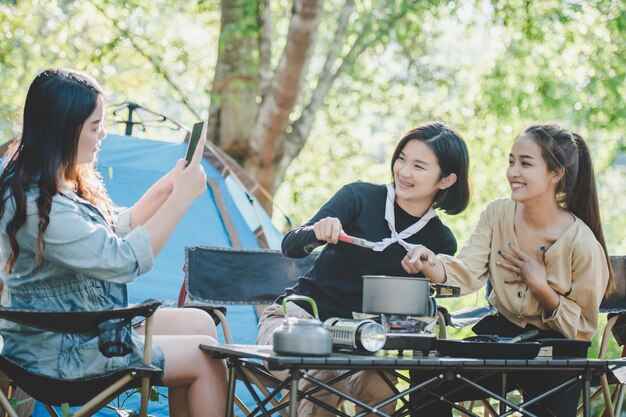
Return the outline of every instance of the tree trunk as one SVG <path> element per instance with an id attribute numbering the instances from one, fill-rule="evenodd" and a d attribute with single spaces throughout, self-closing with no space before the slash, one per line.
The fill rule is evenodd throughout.
<path id="1" fill-rule="evenodd" d="M 248 143 L 258 111 L 258 104 L 260 76 L 260 68 L 258 46 L 259 29 L 256 25 L 260 11 L 258 2 L 243 0 L 222 0 L 221 27 L 217 63 L 212 88 L 209 112 L 207 139 L 215 143 L 238 162 L 243 163 L 249 155 Z"/>
<path id="2" fill-rule="evenodd" d="M 315 37 L 321 13 L 322 0 L 294 0 L 293 12 L 289 26 L 286 45 L 281 57 L 272 82 L 259 110 L 258 116 L 250 137 L 250 154 L 244 165 L 248 172 L 265 188 L 273 194 L 276 188 L 275 179 L 277 168 L 282 156 L 282 144 L 287 126 L 305 75 L 309 59 L 315 43 Z"/>
<path id="3" fill-rule="evenodd" d="M 344 46 L 346 33 L 355 4 L 354 0 L 346 0 L 339 14 L 337 27 L 327 55 L 325 63 L 309 102 L 304 108 L 300 116 L 291 126 L 290 133 L 287 134 L 284 146 L 283 158 L 278 162 L 275 185 L 277 188 L 284 173 L 291 162 L 297 156 L 304 146 L 312 128 L 317 111 L 321 108 L 324 99 L 342 68 L 343 64 L 337 69 L 336 64 L 343 46 Z"/>

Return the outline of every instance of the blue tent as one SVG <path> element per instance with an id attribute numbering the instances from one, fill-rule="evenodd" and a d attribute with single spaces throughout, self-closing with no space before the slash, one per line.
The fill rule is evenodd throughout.
<path id="1" fill-rule="evenodd" d="M 207 175 L 208 191 L 192 205 L 155 261 L 153 270 L 141 276 L 129 286 L 129 302 L 134 303 L 150 298 L 175 303 L 184 279 L 184 246 L 196 245 L 255 248 L 263 246 L 273 248 L 279 247 L 282 235 L 272 224 L 269 216 L 259 203 L 254 192 L 255 186 L 238 165 L 220 150 L 211 144 L 207 144 L 203 165 Z M 150 140 L 110 134 L 102 143 L 98 159 L 98 168 L 102 175 L 107 188 L 115 204 L 119 206 L 132 206 L 151 185 L 173 167 L 177 160 L 185 156 L 186 142 L 176 143 Z M 233 329 L 236 343 L 255 343 L 257 317 L 252 307 L 228 307 L 228 317 Z M 155 416 L 168 416 L 167 400 L 162 400 L 157 404 L 150 402 L 149 413 Z M 138 410 L 138 396 L 128 401 L 125 406 L 132 410 Z M 34 415 L 47 415 L 42 406 L 37 406 Z M 244 394 L 245 390 L 241 390 L 241 399 L 250 404 L 252 399 Z M 166 388 L 159 388 L 159 392 L 166 392 Z"/>
<path id="2" fill-rule="evenodd" d="M 183 280 L 184 246 L 203 245 L 228 247 L 237 246 L 256 249 L 260 245 L 255 232 L 261 225 L 270 247 L 279 247 L 281 234 L 272 224 L 269 217 L 251 193 L 231 175 L 223 175 L 206 157 L 203 163 L 209 185 L 207 192 L 192 205 L 155 261 L 154 269 L 129 285 L 129 302 L 140 302 L 147 298 L 162 300 L 175 300 Z M 98 159 L 98 166 L 111 197 L 116 204 L 122 206 L 132 206 L 150 186 L 173 167 L 178 159 L 184 158 L 186 143 L 174 143 L 141 139 L 126 136 L 110 135 L 102 143 Z"/>

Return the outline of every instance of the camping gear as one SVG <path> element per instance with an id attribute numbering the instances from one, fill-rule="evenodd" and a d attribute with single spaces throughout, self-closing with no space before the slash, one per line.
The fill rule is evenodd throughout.
<path id="1" fill-rule="evenodd" d="M 463 340 L 485 342 L 505 342 L 512 343 L 531 340 L 536 337 L 539 333 L 539 331 L 535 329 L 536 330 L 531 330 L 513 337 L 503 337 L 495 335 L 484 334 L 473 336 L 468 337 Z"/>
<path id="2" fill-rule="evenodd" d="M 311 297 L 291 295 L 284 298 L 282 304 L 285 317 L 283 326 L 276 331 L 273 335 L 273 349 L 277 354 L 304 356 L 329 356 L 332 352 L 332 338 L 330 332 L 324 327 L 319 319 L 317 305 Z M 314 319 L 300 319 L 288 316 L 287 306 L 287 302 L 298 300 L 306 301 L 310 303 L 313 311 Z"/>
<path id="3" fill-rule="evenodd" d="M 281 251 L 266 249 L 223 248 L 196 246 L 185 248 L 185 283 L 189 298 L 194 304 L 219 306 L 228 306 L 228 318 L 221 315 L 220 338 L 228 344 L 237 343 L 241 346 L 242 334 L 249 333 L 250 326 L 254 328 L 254 339 L 243 343 L 250 345 L 256 343 L 257 321 L 249 319 L 245 322 L 233 320 L 232 309 L 270 304 L 289 287 L 295 284 L 299 276 L 303 275 L 312 267 L 317 255 L 316 251 L 303 258 L 290 258 L 283 256 Z M 234 398 L 238 415 L 248 416 L 254 408 L 255 400 L 247 390 L 244 381 L 250 382 L 254 388 L 268 397 L 270 391 L 280 386 L 282 381 L 276 380 L 262 364 L 251 362 L 245 366 L 237 369 L 232 380 L 233 385 L 236 380 L 238 389 Z M 277 398 L 270 401 L 273 406 L 278 404 Z"/>
<path id="4" fill-rule="evenodd" d="M 542 344 L 542 353 L 545 356 L 555 358 L 587 358 L 588 350 L 592 343 L 591 341 L 587 340 L 559 339 L 560 338 L 541 338 L 536 341 Z"/>
<path id="5" fill-rule="evenodd" d="M 491 359 L 531 359 L 537 357 L 542 345 L 537 342 L 521 342 L 499 341 L 475 340 L 461 340 L 439 339 L 436 343 L 437 352 L 442 356 L 466 358 Z"/>
<path id="6" fill-rule="evenodd" d="M 543 344 L 536 342 L 527 342 L 539 335 L 538 329 L 534 329 L 513 337 L 503 337 L 495 335 L 484 334 L 468 337 L 462 340 L 450 340 L 440 339 L 437 343 L 437 349 L 440 355 L 445 356 L 489 359 L 531 359 L 537 356 Z"/>
<path id="7" fill-rule="evenodd" d="M 334 349 L 346 349 L 358 353 L 375 353 L 384 347 L 386 340 L 385 328 L 380 324 L 370 319 L 346 319 L 336 317 L 325 320 L 323 327 L 330 331 Z"/>
<path id="8" fill-rule="evenodd" d="M 381 313 L 416 316 L 433 317 L 436 313 L 436 303 L 434 298 L 430 297 L 430 283 L 427 279 L 414 277 L 402 277 L 379 275 L 363 275 L 363 312 L 368 313 Z"/>
<path id="9" fill-rule="evenodd" d="M 420 350 L 424 356 L 434 349 L 436 337 L 430 332 L 430 328 L 437 314 L 437 304 L 434 296 L 449 297 L 459 295 L 459 288 L 447 285 L 440 285 L 434 286 L 425 278 L 376 275 L 363 275 L 363 295 L 362 306 L 363 312 L 368 313 L 380 314 L 380 320 L 386 332 L 386 341 L 383 349 L 396 350 Z M 432 288 L 435 294 L 431 296 Z"/>
<path id="10" fill-rule="evenodd" d="M 0 318 L 50 332 L 67 334 L 71 337 L 75 335 L 92 336 L 103 331 L 108 332 L 110 328 L 101 324 L 118 320 L 122 323 L 130 323 L 132 318 L 139 317 L 146 318 L 145 337 L 146 346 L 142 365 L 124 366 L 122 361 L 119 362 L 119 368 L 97 375 L 73 379 L 46 376 L 29 370 L 8 357 L 0 355 L 0 370 L 34 399 L 49 406 L 58 406 L 63 404 L 82 407 L 72 411 L 72 415 L 79 417 L 90 416 L 100 410 L 126 390 L 137 387 L 142 388 L 139 416 L 146 417 L 151 385 L 158 384 L 161 379 L 162 370 L 151 365 L 152 343 L 152 316 L 161 303 L 155 300 L 148 300 L 136 306 L 100 311 L 82 311 L 70 312 L 29 310 L 0 307 Z M 0 391 L 0 403 L 6 414 L 11 417 L 18 417 L 4 394 Z M 121 351 L 112 352 L 111 348 L 116 345 L 109 340 L 104 345 L 109 353 L 117 354 Z"/>
<path id="11" fill-rule="evenodd" d="M 275 397 L 278 390 L 290 391 L 289 398 L 295 400 L 292 404 L 312 398 L 336 394 L 336 387 L 346 383 L 347 378 L 364 369 L 378 373 L 383 379 L 389 373 L 395 373 L 399 370 L 410 369 L 414 372 L 424 372 L 420 382 L 412 381 L 399 384 L 391 391 L 388 398 L 375 404 L 363 404 L 361 414 L 381 414 L 380 405 L 417 393 L 436 401 L 455 402 L 454 394 L 459 390 L 438 390 L 443 380 L 450 381 L 464 390 L 468 389 L 475 390 L 494 401 L 490 407 L 496 411 L 490 415 L 526 415 L 531 401 L 551 395 L 561 396 L 575 384 L 582 385 L 582 403 L 587 417 L 591 415 L 590 387 L 599 375 L 613 379 L 623 373 L 626 364 L 619 360 L 603 361 L 582 359 L 572 360 L 510 360 L 476 359 L 468 360 L 433 356 L 426 359 L 418 356 L 388 355 L 367 356 L 342 353 L 323 358 L 309 357 L 292 357 L 277 355 L 265 346 L 236 345 L 202 345 L 201 348 L 215 357 L 225 358 L 235 373 L 245 369 L 255 372 L 259 369 L 253 365 L 261 362 L 283 375 L 285 381 L 274 379 L 279 388 L 266 394 L 257 394 L 255 387 L 249 383 L 248 388 L 254 394 L 256 415 L 278 415 L 269 399 Z M 571 375 L 567 383 L 537 387 L 538 391 L 531 400 L 520 395 L 507 396 L 502 393 L 500 384 L 494 385 L 494 377 L 502 380 L 502 375 L 509 375 L 531 371 L 539 381 L 556 372 L 567 372 Z M 309 378 L 306 372 L 319 369 L 337 369 L 346 370 L 331 381 L 327 379 Z M 408 415 L 415 401 L 398 401 L 394 415 Z M 456 409 L 469 415 L 476 415 L 476 409 L 466 401 L 455 404 Z M 332 409 L 328 408 L 329 414 L 347 415 L 337 401 Z M 341 392 L 346 401 L 356 402 L 363 399 Z M 297 406 L 289 408 L 290 416 L 296 417 Z M 305 387 L 297 383 L 305 376 L 309 385 Z M 258 372 L 258 378 L 268 378 L 266 372 Z M 234 403 L 233 392 L 229 391 L 229 403 Z M 407 377 L 401 376 L 403 382 Z"/>

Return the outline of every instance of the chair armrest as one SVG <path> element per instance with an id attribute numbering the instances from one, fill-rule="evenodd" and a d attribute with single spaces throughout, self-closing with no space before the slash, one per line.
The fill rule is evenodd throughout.
<path id="1" fill-rule="evenodd" d="M 622 311 L 618 313 L 609 313 L 607 316 L 607 321 L 614 317 L 618 317 L 611 328 L 611 331 L 618 345 L 619 346 L 623 346 L 626 342 L 626 311 Z"/>
<path id="2" fill-rule="evenodd" d="M 211 316 L 214 321 L 216 326 L 220 324 L 221 320 L 221 316 L 225 316 L 227 312 L 227 308 L 224 306 L 216 306 L 204 304 L 194 303 L 190 303 L 192 304 L 187 304 L 183 305 L 183 308 L 194 308 L 199 309 L 206 312 Z M 217 311 L 221 312 L 221 315 L 218 315 Z"/>
<path id="3" fill-rule="evenodd" d="M 226 316 L 227 309 L 223 306 L 214 306 L 205 304 L 193 303 L 184 305 L 183 308 L 196 308 L 204 311 L 210 314 L 214 321 L 216 326 L 221 323 L 222 327 L 222 332 L 224 336 L 226 343 L 233 343 L 232 332 Z"/>
<path id="4" fill-rule="evenodd" d="M 133 306 L 108 310 L 92 311 L 61 312 L 57 311 L 40 311 L 10 308 L 0 308 L 0 318 L 27 326 L 49 331 L 60 333 L 99 333 L 99 325 L 106 321 L 114 319 L 128 319 L 139 316 L 148 318 L 153 315 L 161 303 L 155 300 L 148 300 Z"/>

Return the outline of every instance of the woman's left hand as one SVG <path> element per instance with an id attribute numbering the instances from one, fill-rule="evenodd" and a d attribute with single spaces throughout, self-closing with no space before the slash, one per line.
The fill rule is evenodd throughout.
<path id="1" fill-rule="evenodd" d="M 510 284 L 524 283 L 530 288 L 540 287 L 547 283 L 547 276 L 544 261 L 544 253 L 540 250 L 536 257 L 530 256 L 515 245 L 511 243 L 509 247 L 512 253 L 502 250 L 498 251 L 499 255 L 504 259 L 504 262 L 500 261 L 496 262 L 497 265 L 516 274 L 516 278 L 505 280 L 505 283 Z"/>

